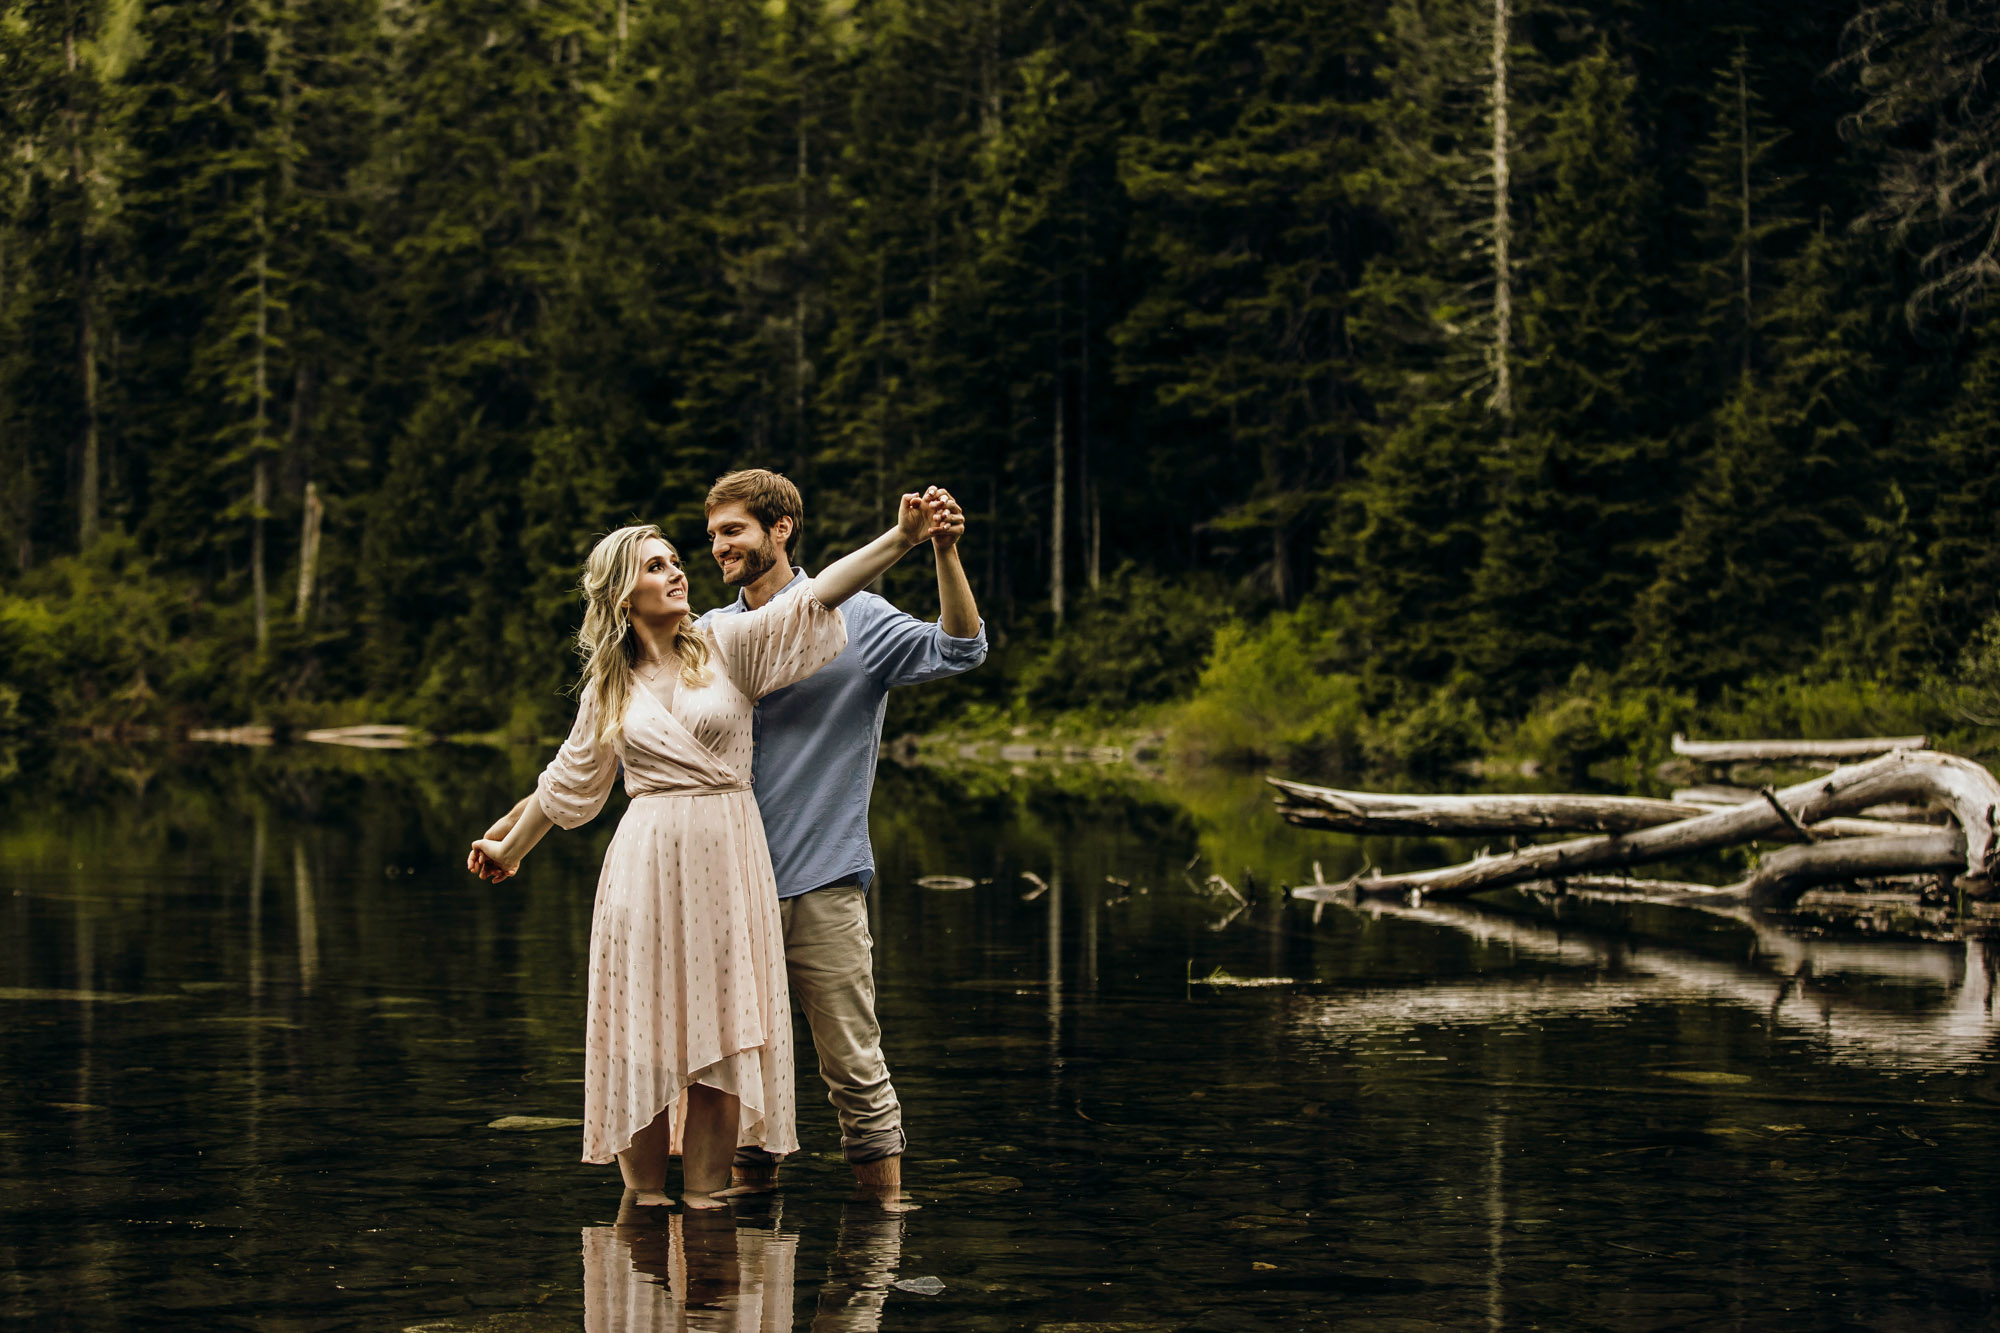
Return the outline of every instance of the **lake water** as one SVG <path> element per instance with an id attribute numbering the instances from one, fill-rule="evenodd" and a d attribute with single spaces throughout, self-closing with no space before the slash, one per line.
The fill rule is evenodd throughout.
<path id="1" fill-rule="evenodd" d="M 780 1195 L 705 1218 L 622 1206 L 616 1170 L 577 1162 L 580 1113 L 582 978 L 596 865 L 615 816 L 546 842 L 517 882 L 491 887 L 461 869 L 467 839 L 528 787 L 542 755 L 459 749 L 372 755 L 307 746 L 261 750 L 61 751 L 25 757 L 0 791 L 0 1324 L 35 1329 L 479 1330 L 864 1329 L 1013 1330 L 1552 1328 L 1936 1329 L 2000 1324 L 2000 1068 L 1987 944 L 1796 937 L 1659 909 L 1599 909 L 1558 920 L 1529 908 L 1316 909 L 1281 894 L 1311 873 L 1436 862 L 1465 849 L 1289 830 L 1251 778 L 1142 780 L 1081 766 L 1035 774 L 884 769 L 877 797 L 876 962 L 887 1045 L 912 1138 L 905 1179 L 920 1210 L 895 1216 L 850 1199 L 832 1115 L 809 1063 L 799 1069 L 801 1152 Z M 1214 872 L 1250 901 L 1198 888 Z"/>

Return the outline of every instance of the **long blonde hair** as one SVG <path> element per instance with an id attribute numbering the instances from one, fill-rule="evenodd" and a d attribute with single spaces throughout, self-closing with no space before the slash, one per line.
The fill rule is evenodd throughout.
<path id="1" fill-rule="evenodd" d="M 649 524 L 620 527 L 599 540 L 586 559 L 580 585 L 586 609 L 576 648 L 583 661 L 580 681 L 586 693 L 594 687 L 599 711 L 597 733 L 600 743 L 613 743 L 620 737 L 641 647 L 631 625 L 629 600 L 641 573 L 640 551 L 646 539 L 666 540 L 657 526 Z M 706 682 L 709 649 L 705 638 L 695 627 L 691 613 L 678 624 L 672 647 L 679 660 L 681 681 L 697 688 Z"/>

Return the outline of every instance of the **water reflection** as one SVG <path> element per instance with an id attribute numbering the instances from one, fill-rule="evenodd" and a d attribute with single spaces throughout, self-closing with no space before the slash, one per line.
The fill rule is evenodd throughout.
<path id="1" fill-rule="evenodd" d="M 1753 1011 L 1784 1032 L 1812 1038 L 1834 1057 L 1892 1069 L 1945 1071 L 1973 1066 L 1990 1057 L 1994 1046 L 1995 943 L 1979 938 L 1948 942 L 1798 938 L 1762 921 L 1753 925 L 1753 949 L 1741 958 L 1719 957 L 1687 947 L 1503 913 L 1474 903 L 1363 901 L 1350 908 L 1362 914 L 1437 927 L 1510 952 L 1519 961 L 1560 965 L 1557 972 L 1384 991 L 1368 990 L 1306 1001 L 1300 1023 L 1317 1033 L 1358 1037 L 1421 1024 L 1489 1025 L 1564 1015 L 1608 1015 L 1637 1006 L 1715 999 Z"/>
<path id="2" fill-rule="evenodd" d="M 614 1225 L 582 1229 L 586 1333 L 678 1333 L 682 1330 L 728 1330 L 746 1333 L 791 1329 L 797 1237 L 777 1229 L 740 1224 L 730 1209 L 686 1213 L 640 1205 L 628 1189 Z"/>
<path id="3" fill-rule="evenodd" d="M 883 875 L 869 906 L 891 1062 L 915 1132 L 908 1169 L 922 1211 L 903 1216 L 845 1202 L 850 1181 L 803 1042 L 801 1152 L 783 1197 L 713 1219 L 619 1211 L 616 1174 L 576 1162 L 583 971 L 604 826 L 546 844 L 529 876 L 498 889 L 463 874 L 462 836 L 524 790 L 546 754 L 317 754 L 275 747 L 252 755 L 166 755 L 128 770 L 58 756 L 0 795 L 0 1328 L 423 1329 L 436 1333 L 782 1327 L 840 1329 L 1573 1327 L 1662 1328 L 1976 1327 L 2000 1319 L 2000 1174 L 1989 1148 L 2000 1078 L 1990 1007 L 1995 946 L 1811 938 L 1664 910 L 1535 921 L 1463 907 L 1313 912 L 1275 892 L 1323 857 L 1325 879 L 1353 873 L 1362 843 L 1277 826 L 1255 777 L 1177 792 L 883 770 L 874 831 Z M 1377 840 L 1368 853 L 1388 867 L 1452 855 L 1450 848 Z M 1197 887 L 1212 871 L 1243 887 L 1245 905 Z M 920 880 L 948 873 L 975 887 L 933 892 Z"/>
<path id="4" fill-rule="evenodd" d="M 747 1219 L 729 1210 L 689 1212 L 639 1205 L 627 1190 L 614 1225 L 582 1229 L 586 1333 L 758 1333 L 793 1329 L 800 1235 L 782 1227 L 779 1207 L 765 1220 Z M 838 1234 L 809 1324 L 812 1333 L 871 1333 L 881 1327 L 883 1308 L 901 1258 L 905 1215 L 856 1201 L 841 1212 Z"/>
<path id="5" fill-rule="evenodd" d="M 871 1333 L 881 1327 L 885 1301 L 901 1260 L 907 1214 L 886 1211 L 868 1202 L 852 1202 L 841 1211 L 837 1240 L 810 1327 L 813 1333 Z"/>

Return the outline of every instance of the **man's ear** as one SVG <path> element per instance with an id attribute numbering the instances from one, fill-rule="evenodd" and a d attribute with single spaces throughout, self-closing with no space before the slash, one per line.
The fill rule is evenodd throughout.
<path id="1" fill-rule="evenodd" d="M 789 538 L 794 529 L 794 521 L 788 516 L 781 516 L 771 524 L 768 530 L 771 539 L 782 549 L 788 549 Z"/>

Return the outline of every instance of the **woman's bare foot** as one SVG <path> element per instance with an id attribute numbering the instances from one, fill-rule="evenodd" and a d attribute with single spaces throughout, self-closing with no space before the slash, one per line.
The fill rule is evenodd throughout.
<path id="1" fill-rule="evenodd" d="M 719 1209 L 727 1206 L 726 1199 L 720 1194 L 710 1194 L 690 1191 L 682 1194 L 681 1201 L 684 1207 L 691 1210 L 704 1211 Z"/>
<path id="2" fill-rule="evenodd" d="M 644 1207 L 668 1207 L 673 1203 L 672 1196 L 663 1190 L 634 1190 L 629 1192 L 632 1204 Z"/>

